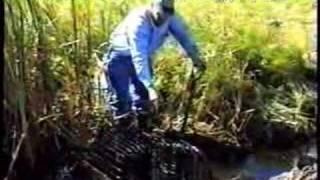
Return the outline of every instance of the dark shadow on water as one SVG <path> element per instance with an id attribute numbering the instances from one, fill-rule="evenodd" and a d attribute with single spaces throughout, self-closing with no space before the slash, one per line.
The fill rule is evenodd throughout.
<path id="1" fill-rule="evenodd" d="M 240 148 L 217 143 L 208 138 L 197 135 L 187 136 L 188 140 L 202 149 L 207 155 L 210 161 L 210 168 L 212 173 L 215 178 L 220 180 L 237 179 L 248 179 L 267 180 L 273 177 L 289 171 L 297 164 L 298 159 L 307 154 L 317 158 L 316 143 L 311 141 L 306 144 L 296 147 L 284 149 L 278 150 L 269 147 L 259 148 L 254 150 L 250 148 Z"/>

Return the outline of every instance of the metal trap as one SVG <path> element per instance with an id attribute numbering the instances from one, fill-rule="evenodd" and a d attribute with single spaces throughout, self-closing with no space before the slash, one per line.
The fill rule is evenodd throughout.
<path id="1" fill-rule="evenodd" d="M 200 150 L 186 141 L 183 140 L 174 134 L 170 134 L 165 133 L 161 134 L 148 134 L 138 129 L 134 129 L 124 132 L 118 131 L 111 129 L 102 138 L 92 145 L 92 151 L 87 155 L 87 160 L 108 176 L 111 180 L 209 180 L 209 175 L 205 165 L 206 161 Z"/>

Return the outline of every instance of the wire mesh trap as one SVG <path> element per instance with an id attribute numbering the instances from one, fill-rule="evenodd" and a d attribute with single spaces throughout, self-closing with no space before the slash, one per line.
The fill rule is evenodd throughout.
<path id="1" fill-rule="evenodd" d="M 206 159 L 199 149 L 181 138 L 175 133 L 148 133 L 141 131 L 143 130 L 133 128 L 127 131 L 118 131 L 112 128 L 107 131 L 97 140 L 90 146 L 86 152 L 77 152 L 78 159 L 85 160 L 97 169 L 101 173 L 104 175 L 104 179 L 117 180 L 210 180 L 208 169 L 206 167 Z"/>

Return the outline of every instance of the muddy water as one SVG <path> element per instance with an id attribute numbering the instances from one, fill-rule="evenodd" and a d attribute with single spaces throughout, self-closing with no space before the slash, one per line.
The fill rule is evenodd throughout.
<path id="1" fill-rule="evenodd" d="M 307 154 L 313 157 L 317 157 L 317 152 L 316 145 L 317 144 L 313 143 L 290 150 L 285 151 L 263 150 L 259 150 L 255 153 L 250 155 L 242 162 L 238 164 L 232 163 L 226 163 L 211 161 L 211 168 L 213 176 L 217 179 L 222 180 L 228 180 L 235 179 L 244 180 L 248 179 L 267 180 L 273 177 L 289 171 L 294 167 L 297 161 L 301 154 Z"/>

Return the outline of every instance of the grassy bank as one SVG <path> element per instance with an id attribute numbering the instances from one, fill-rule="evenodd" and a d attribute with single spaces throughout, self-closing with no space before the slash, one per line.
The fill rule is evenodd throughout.
<path id="1" fill-rule="evenodd" d="M 259 137 L 274 137 L 272 127 L 288 129 L 294 133 L 311 134 L 315 131 L 315 108 L 314 79 L 315 69 L 309 66 L 308 54 L 311 47 L 312 12 L 315 10 L 309 0 L 285 1 L 221 1 L 203 0 L 199 2 L 188 0 L 177 3 L 177 9 L 185 19 L 199 45 L 203 59 L 207 62 L 208 69 L 197 84 L 196 97 L 192 105 L 187 133 L 198 133 L 227 144 L 240 145 L 249 141 L 259 141 Z M 131 8 L 140 4 L 144 1 L 132 1 L 72 0 L 68 1 L 54 0 L 43 1 L 29 0 L 24 1 L 6 0 L 5 5 L 6 24 L 5 29 L 5 96 L 4 103 L 6 110 L 5 115 L 6 135 L 2 142 L 5 152 L 19 152 L 21 143 L 25 144 L 27 157 L 31 165 L 36 161 L 43 137 L 51 137 L 57 124 L 66 124 L 79 130 L 82 139 L 85 143 L 97 127 L 107 123 L 108 119 L 104 112 L 103 91 L 99 90 L 97 63 L 104 53 L 110 33 Z M 190 63 L 173 46 L 162 49 L 155 59 L 157 76 L 155 80 L 160 96 L 160 109 L 163 128 L 167 128 L 172 124 L 174 128 L 180 128 L 182 109 L 179 109 L 180 102 L 186 97 L 182 96 L 187 79 L 186 74 Z"/>
<path id="2" fill-rule="evenodd" d="M 212 3 L 212 1 L 203 1 L 199 3 L 193 3 L 189 0 L 179 4 L 179 8 L 190 27 L 201 48 L 203 57 L 207 63 L 208 69 L 203 78 L 198 82 L 197 97 L 193 104 L 193 108 L 189 131 L 212 137 L 216 140 L 234 144 L 240 144 L 252 134 L 249 138 L 264 137 L 272 136 L 273 125 L 290 129 L 297 133 L 307 133 L 314 132 L 315 112 L 315 91 L 314 87 L 315 70 L 308 66 L 309 61 L 306 56 L 310 50 L 311 40 L 312 14 L 312 4 L 308 1 L 291 2 L 287 1 L 257 1 L 253 2 L 245 1 L 236 1 L 221 3 Z M 159 76 L 157 80 L 159 89 L 166 97 L 164 101 L 169 105 L 176 104 L 175 97 L 184 91 L 184 85 L 187 80 L 184 75 L 187 70 L 180 67 L 181 59 L 175 51 L 168 49 L 168 53 L 160 54 L 157 69 Z M 166 109 L 168 117 L 176 116 Z M 182 124 L 178 122 L 174 124 Z"/>

